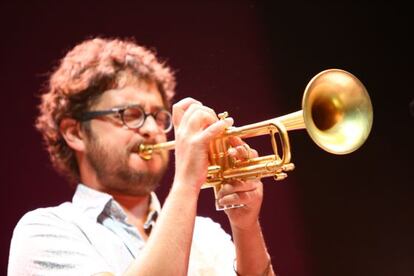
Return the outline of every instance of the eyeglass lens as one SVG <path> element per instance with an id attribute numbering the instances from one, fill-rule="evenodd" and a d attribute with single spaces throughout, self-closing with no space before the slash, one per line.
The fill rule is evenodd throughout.
<path id="1" fill-rule="evenodd" d="M 146 118 L 144 111 L 139 107 L 129 107 L 124 110 L 123 115 L 123 119 L 125 124 L 130 128 L 138 128 L 142 126 L 143 125 Z M 167 131 L 171 128 L 171 115 L 168 111 L 164 110 L 160 110 L 153 114 L 156 123 L 162 130 Z"/>

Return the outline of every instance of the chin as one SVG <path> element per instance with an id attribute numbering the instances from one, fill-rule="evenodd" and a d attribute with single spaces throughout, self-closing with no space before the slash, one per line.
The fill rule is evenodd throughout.
<path id="1" fill-rule="evenodd" d="M 130 160 L 130 167 L 138 171 L 154 174 L 163 173 L 165 170 L 168 164 L 168 154 L 154 154 L 150 160 L 146 160 L 142 159 L 139 155 L 135 154 L 132 154 Z"/>

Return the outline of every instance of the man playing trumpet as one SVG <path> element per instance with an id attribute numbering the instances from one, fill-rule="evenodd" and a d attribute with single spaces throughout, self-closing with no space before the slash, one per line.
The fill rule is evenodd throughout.
<path id="1" fill-rule="evenodd" d="M 158 61 L 154 53 L 130 41 L 97 38 L 84 41 L 68 52 L 50 78 L 47 90 L 43 95 L 36 126 L 43 136 L 54 167 L 72 182 L 77 184 L 73 199 L 56 207 L 37 209 L 26 214 L 15 228 L 11 246 L 8 273 L 12 275 L 275 275 L 258 220 L 263 195 L 262 184 L 259 180 L 234 180 L 223 185 L 217 196 L 218 206 L 241 205 L 244 207 L 225 210 L 233 232 L 231 237 L 217 224 L 210 219 L 196 216 L 198 198 L 202 184 L 206 181 L 208 165 L 209 143 L 234 123 L 230 117 L 219 121 L 215 112 L 192 98 L 186 98 L 173 105 L 170 113 L 171 101 L 174 94 L 175 80 L 170 68 Z M 137 150 L 141 144 L 154 144 L 166 141 L 166 132 L 173 128 L 175 135 L 175 176 L 162 210 L 154 192 L 168 164 L 168 152 L 155 153 L 150 160 L 143 160 Z M 232 136 L 228 154 L 237 161 L 258 155 L 240 139 Z"/>

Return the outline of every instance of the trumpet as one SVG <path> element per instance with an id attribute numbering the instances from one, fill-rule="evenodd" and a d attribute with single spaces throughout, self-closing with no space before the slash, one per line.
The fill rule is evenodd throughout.
<path id="1" fill-rule="evenodd" d="M 371 100 L 365 87 L 356 76 L 346 71 L 338 69 L 328 69 L 317 74 L 310 80 L 305 89 L 302 100 L 302 109 L 298 111 L 279 117 L 239 127 L 229 127 L 222 135 L 211 142 L 209 150 L 209 164 L 206 182 L 201 188 L 213 188 L 215 193 L 217 210 L 241 207 L 241 205 L 217 206 L 217 195 L 223 184 L 233 179 L 260 179 L 266 177 L 273 177 L 278 181 L 287 178 L 287 172 L 294 169 L 294 165 L 291 161 L 291 149 L 288 135 L 288 131 L 306 129 L 312 140 L 322 149 L 333 154 L 349 154 L 362 146 L 368 137 L 372 127 L 373 115 Z M 262 135 L 269 135 L 273 154 L 235 161 L 227 153 L 230 146 L 228 138 L 232 136 L 243 138 L 257 137 Z M 171 141 L 152 145 L 141 145 L 139 149 L 140 156 L 146 160 L 151 159 L 152 155 L 162 151 L 174 149 L 175 141 Z M 224 119 L 229 115 L 225 112 L 218 115 L 219 119 Z"/>

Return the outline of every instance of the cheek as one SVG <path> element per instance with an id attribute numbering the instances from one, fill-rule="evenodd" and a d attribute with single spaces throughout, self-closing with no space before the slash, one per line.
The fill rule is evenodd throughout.
<path id="1" fill-rule="evenodd" d="M 102 121 L 96 120 L 92 126 L 92 138 L 102 146 L 104 150 L 111 154 L 118 155 L 123 152 L 124 152 L 128 142 L 129 137 L 123 133 L 117 128 L 115 128 L 106 121 Z"/>

